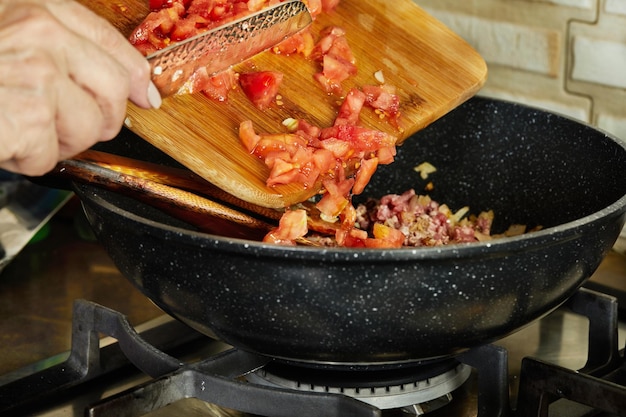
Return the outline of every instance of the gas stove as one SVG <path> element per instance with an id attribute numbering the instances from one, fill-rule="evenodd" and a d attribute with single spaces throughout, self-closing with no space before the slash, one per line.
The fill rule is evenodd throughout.
<path id="1" fill-rule="evenodd" d="M 59 416 L 299 416 L 383 417 L 424 415 L 432 417 L 626 416 L 626 366 L 623 353 L 626 340 L 626 316 L 620 307 L 626 306 L 626 258 L 612 252 L 584 288 L 554 312 L 510 336 L 443 360 L 418 363 L 378 365 L 366 364 L 343 367 L 332 364 L 287 363 L 238 350 L 216 339 L 200 334 L 156 309 L 122 277 L 96 242 L 72 237 L 77 207 L 67 213 L 63 210 L 52 219 L 50 238 L 27 247 L 0 276 L 0 363 L 0 415 Z M 65 353 L 50 354 L 46 346 L 54 342 L 59 349 L 71 338 L 63 332 L 61 308 L 74 306 L 67 325 L 72 340 Z M 24 356 L 32 350 L 40 359 L 25 362 Z M 132 312 L 133 322 L 142 324 L 132 325 L 126 312 Z M 27 334 L 28 341 L 13 336 Z"/>
<path id="2" fill-rule="evenodd" d="M 626 366 L 618 337 L 624 331 L 619 322 L 618 303 L 614 297 L 582 288 L 563 307 L 529 327 L 496 343 L 477 347 L 454 358 L 393 366 L 353 365 L 346 369 L 339 366 L 286 363 L 235 349 L 219 341 L 198 334 L 179 322 L 163 317 L 137 328 L 132 327 L 124 315 L 101 305 L 83 300 L 75 301 L 71 351 L 68 357 L 53 359 L 5 376 L 0 381 L 0 412 L 4 415 L 65 416 L 70 415 L 107 416 L 160 416 L 164 415 L 219 416 L 318 417 L 323 409 L 323 416 L 359 417 L 427 415 L 434 416 L 555 416 L 626 415 Z"/>

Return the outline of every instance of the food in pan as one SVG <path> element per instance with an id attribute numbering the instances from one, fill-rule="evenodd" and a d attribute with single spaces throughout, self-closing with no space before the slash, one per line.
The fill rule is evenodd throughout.
<path id="1" fill-rule="evenodd" d="M 411 189 L 401 194 L 390 194 L 377 198 L 372 198 L 348 210 L 339 218 L 335 228 L 328 227 L 326 233 L 320 233 L 307 229 L 307 209 L 295 209 L 287 211 L 281 220 L 280 225 L 266 236 L 265 241 L 285 245 L 296 245 L 295 240 L 306 235 L 308 240 L 322 246 L 334 246 L 372 248 L 426 247 L 463 243 L 481 242 L 503 237 L 518 235 L 539 230 L 540 226 L 529 230 L 525 225 L 512 224 L 504 233 L 492 234 L 492 226 L 495 215 L 491 209 L 474 215 L 467 206 L 453 212 L 447 205 L 434 200 L 426 194 L 420 195 Z M 334 235 L 329 235 L 329 231 L 334 231 Z"/>

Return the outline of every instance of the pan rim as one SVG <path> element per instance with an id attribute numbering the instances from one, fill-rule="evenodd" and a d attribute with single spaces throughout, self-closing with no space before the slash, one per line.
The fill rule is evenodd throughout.
<path id="1" fill-rule="evenodd" d="M 432 247 L 407 247 L 390 249 L 380 248 L 315 247 L 278 245 L 259 241 L 225 237 L 158 222 L 139 215 L 109 202 L 102 194 L 107 192 L 96 187 L 82 184 L 74 184 L 74 188 L 80 196 L 85 194 L 85 190 L 92 190 L 88 202 L 81 198 L 82 204 L 96 204 L 117 216 L 134 222 L 132 230 L 138 232 L 137 224 L 147 228 L 140 233 L 167 233 L 170 239 L 193 242 L 200 241 L 209 249 L 235 253 L 240 252 L 257 256 L 268 257 L 332 261 L 351 261 L 386 262 L 390 260 L 405 261 L 447 259 L 458 259 L 481 256 L 485 257 L 502 256 L 518 252 L 541 248 L 559 243 L 566 239 L 575 239 L 578 234 L 567 233 L 574 229 L 589 228 L 602 219 L 614 216 L 626 217 L 626 194 L 610 205 L 600 210 L 578 219 L 537 231 L 521 235 L 494 239 L 489 241 L 466 243 L 458 243 Z M 622 218 L 621 225 L 625 222 L 626 218 Z"/>

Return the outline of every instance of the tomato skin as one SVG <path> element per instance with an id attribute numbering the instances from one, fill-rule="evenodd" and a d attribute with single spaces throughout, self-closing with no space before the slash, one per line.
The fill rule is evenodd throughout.
<path id="1" fill-rule="evenodd" d="M 275 71 L 262 71 L 258 72 L 239 73 L 239 83 L 242 89 L 248 98 L 255 106 L 261 110 L 265 110 L 270 105 L 277 95 L 279 90 L 280 85 L 283 79 L 283 74 Z"/>

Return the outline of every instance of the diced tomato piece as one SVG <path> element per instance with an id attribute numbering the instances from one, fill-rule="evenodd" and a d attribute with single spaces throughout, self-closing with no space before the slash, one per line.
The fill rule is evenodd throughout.
<path id="1" fill-rule="evenodd" d="M 342 159 L 347 158 L 352 151 L 352 148 L 349 142 L 340 139 L 334 138 L 330 138 L 322 141 L 321 144 L 322 148 L 331 152 L 335 158 L 340 158 Z"/>
<path id="2" fill-rule="evenodd" d="M 313 18 L 314 18 L 319 15 L 323 11 L 322 6 L 322 0 L 303 0 L 303 1 L 306 5 L 309 12 Z"/>
<path id="3" fill-rule="evenodd" d="M 323 197 L 316 203 L 316 207 L 327 217 L 332 218 L 338 216 L 345 207 L 350 203 L 349 199 L 340 195 L 334 195 L 330 193 L 325 193 Z"/>
<path id="4" fill-rule="evenodd" d="M 227 101 L 230 93 L 236 85 L 238 75 L 231 69 L 223 71 L 213 76 L 209 76 L 205 66 L 195 71 L 189 79 L 177 93 L 180 94 L 190 94 L 198 92 L 202 92 L 206 96 L 211 99 L 219 102 L 223 102 Z"/>
<path id="5" fill-rule="evenodd" d="M 388 117 L 389 117 L 392 123 L 396 124 L 400 113 L 400 100 L 398 96 L 395 92 L 395 88 L 390 86 L 382 85 L 384 86 L 377 86 L 367 85 L 362 87 L 362 90 L 366 96 L 366 101 L 367 105 L 381 112 Z"/>
<path id="6" fill-rule="evenodd" d="M 334 123 L 335 126 L 340 125 L 357 125 L 359 121 L 360 113 L 367 97 L 366 94 L 354 88 L 349 91 L 341 105 L 337 116 Z"/>
<path id="7" fill-rule="evenodd" d="M 322 8 L 325 13 L 328 13 L 332 11 L 336 8 L 340 1 L 341 0 L 321 0 L 322 2 Z"/>
<path id="8" fill-rule="evenodd" d="M 184 6 L 176 3 L 171 7 L 151 12 L 144 20 L 131 34 L 129 38 L 130 42 L 134 45 L 148 43 L 157 49 L 161 49 L 169 45 L 170 41 L 169 37 L 169 33 L 174 27 L 176 23 L 185 12 Z"/>
<path id="9" fill-rule="evenodd" d="M 149 6 L 151 10 L 154 10 L 159 9 L 165 6 L 168 2 L 168 0 L 149 0 Z"/>
<path id="10" fill-rule="evenodd" d="M 360 164 L 355 177 L 355 182 L 352 191 L 353 195 L 358 195 L 362 193 L 366 186 L 368 184 L 376 170 L 378 165 L 378 158 L 373 158 L 369 159 L 363 159 Z"/>
<path id="11" fill-rule="evenodd" d="M 331 26 L 322 31 L 320 40 L 316 44 L 311 54 L 311 59 L 322 62 L 322 71 L 314 75 L 314 79 L 320 84 L 324 91 L 330 94 L 342 94 L 341 83 L 357 72 L 356 62 L 347 41 L 345 37 L 345 32 L 341 27 Z"/>
<path id="12" fill-rule="evenodd" d="M 378 163 L 382 165 L 390 164 L 394 161 L 396 153 L 396 146 L 384 146 L 375 151 L 378 159 Z"/>
<path id="13" fill-rule="evenodd" d="M 239 129 L 239 137 L 241 141 L 249 152 L 252 152 L 256 147 L 261 138 L 254 130 L 253 123 L 249 120 L 248 120 L 241 123 Z"/>
<path id="14" fill-rule="evenodd" d="M 184 40 L 193 36 L 198 33 L 199 29 L 203 29 L 207 28 L 209 21 L 205 18 L 199 15 L 189 15 L 188 17 L 182 18 L 177 21 L 175 25 L 169 33 L 169 37 L 172 42 L 178 42 Z"/>
<path id="15" fill-rule="evenodd" d="M 227 101 L 229 94 L 234 88 L 238 79 L 238 74 L 231 69 L 223 71 L 209 78 L 207 83 L 202 90 L 204 95 L 214 100 L 221 102 Z"/>
<path id="16" fill-rule="evenodd" d="M 334 165 L 336 161 L 334 156 L 332 152 L 326 149 L 316 149 L 313 154 L 312 158 L 315 165 L 319 170 L 321 174 L 329 171 Z"/>
<path id="17" fill-rule="evenodd" d="M 261 71 L 259 72 L 241 73 L 239 76 L 239 83 L 246 95 L 256 107 L 262 110 L 267 108 L 275 98 L 278 93 L 280 84 L 283 78 L 283 73 L 272 71 Z"/>
<path id="18" fill-rule="evenodd" d="M 374 236 L 374 239 L 369 239 L 365 242 L 367 247 L 401 247 L 405 240 L 405 235 L 401 231 L 378 222 L 374 224 L 372 232 Z"/>
<path id="19" fill-rule="evenodd" d="M 381 131 L 375 130 L 353 125 L 338 125 L 329 128 L 323 129 L 320 136 L 323 143 L 327 142 L 328 140 L 335 139 L 349 143 L 351 148 L 357 151 L 363 151 L 372 152 L 384 147 L 394 146 L 397 139 L 393 136 Z"/>
<path id="20" fill-rule="evenodd" d="M 324 55 L 328 54 L 332 47 L 336 39 L 340 38 L 345 36 L 345 30 L 340 27 L 336 26 L 330 26 L 321 31 L 319 40 L 316 44 L 313 52 L 311 58 L 315 60 L 321 60 Z"/>
<path id="21" fill-rule="evenodd" d="M 319 127 L 313 125 L 302 119 L 299 119 L 297 127 L 297 133 L 303 137 L 308 139 L 310 145 L 318 142 L 321 131 Z"/>
<path id="22" fill-rule="evenodd" d="M 331 179 L 323 181 L 323 185 L 326 191 L 326 192 L 322 198 L 315 206 L 324 214 L 329 217 L 336 217 L 343 211 L 350 202 L 349 197 L 351 189 L 354 183 L 354 179 Z"/>
<path id="23" fill-rule="evenodd" d="M 272 51 L 277 54 L 288 56 L 294 54 L 300 54 L 305 57 L 309 57 L 312 52 L 315 45 L 313 37 L 308 28 L 296 34 L 291 36 L 273 48 Z"/>
<path id="24" fill-rule="evenodd" d="M 307 140 L 296 134 L 274 134 L 272 135 L 263 135 L 257 144 L 253 152 L 256 157 L 263 158 L 268 158 L 269 153 L 279 151 L 287 151 L 290 155 L 294 155 L 298 148 L 302 148 L 307 146 Z"/>
<path id="25" fill-rule="evenodd" d="M 353 65 L 357 62 L 356 61 L 351 49 L 345 36 L 345 31 L 340 35 L 333 35 L 335 36 L 332 43 L 330 48 L 326 54 L 334 57 L 340 60 Z M 356 70 L 356 66 L 354 69 Z"/>
<path id="26" fill-rule="evenodd" d="M 266 8 L 266 0 L 248 0 L 247 3 L 247 7 L 249 11 L 257 11 L 262 10 L 265 6 Z"/>
<path id="27" fill-rule="evenodd" d="M 323 182 L 324 187 L 328 194 L 335 196 L 341 196 L 345 197 L 349 196 L 352 187 L 354 183 L 354 179 L 336 179 L 330 179 Z"/>
<path id="28" fill-rule="evenodd" d="M 278 228 L 265 235 L 264 242 L 282 244 L 295 245 L 295 239 L 305 236 L 308 232 L 307 219 L 307 214 L 305 210 L 287 210 L 280 219 Z"/>
<path id="29" fill-rule="evenodd" d="M 326 92 L 338 94 L 342 92 L 341 83 L 346 80 L 351 76 L 356 74 L 357 70 L 355 65 L 336 57 L 329 55 L 325 55 L 323 58 L 323 68 L 322 72 L 314 75 L 314 77 Z"/>

